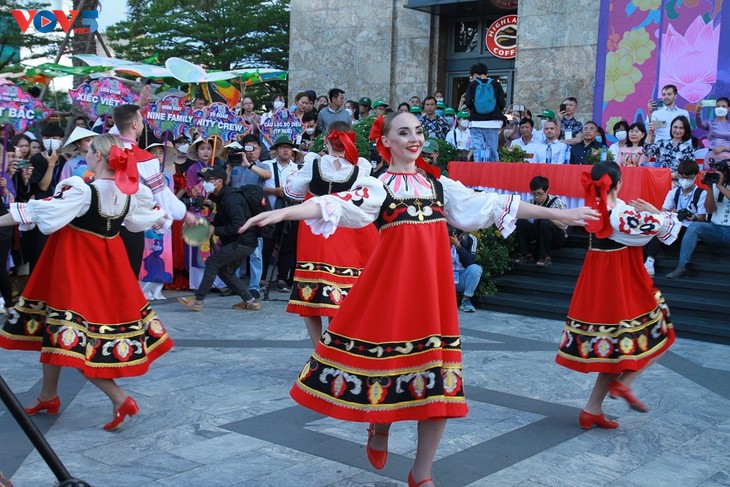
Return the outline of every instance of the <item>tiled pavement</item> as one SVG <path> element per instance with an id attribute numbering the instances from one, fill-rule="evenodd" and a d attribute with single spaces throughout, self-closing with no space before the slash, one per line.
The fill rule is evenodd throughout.
<path id="1" fill-rule="evenodd" d="M 379 472 L 368 465 L 364 450 L 365 425 L 326 419 L 295 404 L 289 397 L 288 390 L 312 348 L 300 318 L 285 314 L 283 301 L 265 302 L 260 312 L 230 310 L 237 298 L 212 296 L 201 313 L 191 312 L 172 300 L 152 302 L 178 346 L 156 363 L 145 377 L 122 380 L 121 385 L 138 401 L 142 412 L 113 434 L 100 428 L 112 415 L 107 398 L 74 371 L 64 371 L 61 384 L 63 408 L 59 416 L 36 415 L 36 421 L 70 472 L 96 487 L 174 486 L 178 487 L 403 486 L 415 451 L 415 423 L 398 423 L 391 430 L 389 465 Z M 582 431 L 576 418 L 590 390 L 594 376 L 570 372 L 552 362 L 563 323 L 486 311 L 461 315 L 466 389 L 471 413 L 464 419 L 449 421 L 434 467 L 435 484 L 446 487 L 509 486 L 622 486 L 730 486 L 730 346 L 680 339 L 667 355 L 636 382 L 635 391 L 652 409 L 647 415 L 630 411 L 623 402 L 606 400 L 605 411 L 620 422 L 620 429 Z M 0 404 L 0 470 L 18 487 L 52 486 L 56 480 L 4 408 Z M 39 390 L 41 371 L 36 353 L 0 351 L 0 372 L 22 403 L 29 403 Z"/>

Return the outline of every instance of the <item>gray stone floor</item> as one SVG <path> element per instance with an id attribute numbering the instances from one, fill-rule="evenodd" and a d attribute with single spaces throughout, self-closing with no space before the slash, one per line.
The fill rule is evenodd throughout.
<path id="1" fill-rule="evenodd" d="M 415 451 L 415 423 L 398 423 L 391 430 L 389 465 L 377 472 L 368 463 L 364 452 L 365 425 L 327 419 L 296 405 L 287 393 L 312 348 L 300 318 L 284 313 L 285 301 L 264 302 L 262 312 L 230 310 L 237 298 L 212 296 L 201 313 L 189 312 L 173 299 L 152 302 L 178 346 L 157 362 L 146 376 L 119 381 L 141 406 L 141 412 L 115 433 L 104 432 L 100 427 L 111 418 L 111 406 L 103 394 L 72 370 L 62 375 L 62 410 L 59 416 L 37 415 L 35 419 L 71 474 L 97 487 L 173 486 L 178 487 L 403 486 Z M 630 411 L 623 402 L 607 400 L 604 412 L 620 421 L 620 429 L 582 431 L 576 420 L 595 376 L 572 372 L 553 364 L 562 322 L 491 312 L 461 314 L 466 388 L 471 413 L 464 419 L 450 421 L 435 462 L 434 479 L 439 486 L 622 486 L 730 486 L 730 346 L 682 339 L 635 383 L 635 391 L 652 409 L 647 415 Z M 0 470 L 18 487 L 52 486 L 56 479 L 0 403 Z M 0 352 L 0 371 L 22 403 L 30 403 L 40 388 L 41 369 L 35 352 Z"/>

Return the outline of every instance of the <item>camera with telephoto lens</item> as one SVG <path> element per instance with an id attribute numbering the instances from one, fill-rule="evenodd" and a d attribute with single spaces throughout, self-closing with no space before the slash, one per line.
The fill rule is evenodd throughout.
<path id="1" fill-rule="evenodd" d="M 702 183 L 707 186 L 718 183 L 720 179 L 720 173 L 722 173 L 724 177 L 724 183 L 727 184 L 730 180 L 730 166 L 729 168 L 730 159 L 726 159 L 721 161 L 710 160 L 708 164 L 710 169 L 704 172 L 702 178 Z"/>
<path id="2" fill-rule="evenodd" d="M 692 212 L 685 208 L 677 211 L 677 219 L 681 222 L 686 220 L 690 220 L 692 219 L 694 215 Z"/>
<path id="3" fill-rule="evenodd" d="M 185 197 L 181 198 L 182 202 L 186 205 L 187 208 L 191 210 L 200 211 L 207 206 L 209 206 L 205 201 L 205 197 L 201 196 L 195 197 Z"/>

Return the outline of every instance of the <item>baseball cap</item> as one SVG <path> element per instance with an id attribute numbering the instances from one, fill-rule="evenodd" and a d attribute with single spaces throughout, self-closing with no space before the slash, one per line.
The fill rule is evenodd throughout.
<path id="1" fill-rule="evenodd" d="M 422 152 L 428 154 L 439 151 L 439 146 L 437 142 L 435 140 L 431 139 L 427 139 L 424 143 L 424 144 L 422 148 Z"/>
<path id="2" fill-rule="evenodd" d="M 218 166 L 211 166 L 203 168 L 198 174 L 201 178 L 206 180 L 211 179 L 221 179 L 225 180 L 227 178 L 227 174 L 226 170 L 222 167 Z"/>
<path id="3" fill-rule="evenodd" d="M 372 106 L 372 102 L 370 98 L 366 97 L 361 97 L 358 102 L 360 106 L 361 105 L 370 107 Z"/>

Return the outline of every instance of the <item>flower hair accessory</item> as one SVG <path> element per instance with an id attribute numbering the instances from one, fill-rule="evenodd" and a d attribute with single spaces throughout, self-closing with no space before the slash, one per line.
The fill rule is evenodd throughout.
<path id="1" fill-rule="evenodd" d="M 354 165 L 356 165 L 359 157 L 359 153 L 355 145 L 356 135 L 353 131 L 347 132 L 342 132 L 335 130 L 326 138 L 332 143 L 338 142 L 344 147 L 345 159 Z"/>
<path id="2" fill-rule="evenodd" d="M 382 115 L 377 117 L 373 124 L 368 138 L 375 141 L 378 152 L 387 163 L 390 163 L 391 157 L 390 149 L 384 146 L 381 139 L 384 118 Z M 441 176 L 440 171 L 434 166 L 425 161 L 421 155 L 419 155 L 416 161 L 416 167 L 422 170 L 437 179 Z"/>
<path id="3" fill-rule="evenodd" d="M 112 145 L 109 157 L 108 167 L 115 171 L 115 183 L 120 190 L 125 194 L 130 195 L 135 194 L 139 188 L 139 179 L 137 161 L 135 157 L 131 152 Z"/>
<path id="4" fill-rule="evenodd" d="M 593 233 L 599 238 L 608 238 L 613 232 L 610 222 L 607 206 L 607 195 L 612 185 L 612 181 L 609 175 L 605 174 L 598 180 L 594 180 L 591 176 L 590 172 L 584 172 L 581 176 L 581 182 L 585 191 L 585 204 L 591 208 L 597 210 L 600 214 L 600 218 L 595 221 L 588 221 L 586 225 L 586 229 L 589 233 Z"/>

